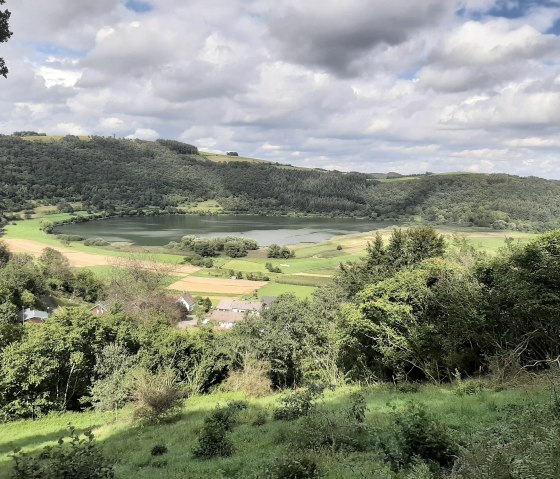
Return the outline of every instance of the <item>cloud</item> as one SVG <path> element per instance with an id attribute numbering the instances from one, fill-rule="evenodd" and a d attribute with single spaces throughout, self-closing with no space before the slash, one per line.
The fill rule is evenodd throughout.
<path id="1" fill-rule="evenodd" d="M 388 2 L 381 0 L 310 0 L 303 2 L 296 0 L 285 0 L 278 2 L 270 17 L 269 23 L 272 36 L 283 59 L 313 68 L 317 67 L 341 76 L 351 76 L 361 73 L 364 57 L 378 47 L 394 46 L 403 43 L 420 30 L 436 25 L 446 16 L 452 12 L 453 3 L 448 0 L 425 0 L 411 4 L 408 0 L 395 0 Z"/>
<path id="2" fill-rule="evenodd" d="M 137 128 L 134 133 L 127 136 L 126 138 L 131 139 L 139 139 L 143 140 L 152 141 L 161 137 L 158 132 L 152 129 L 146 128 Z"/>
<path id="3" fill-rule="evenodd" d="M 14 35 L 1 49 L 11 70 L 7 80 L 0 79 L 0 133 L 35 129 L 53 134 L 97 134 L 146 139 L 175 138 L 212 151 L 237 151 L 242 155 L 312 167 L 364 171 L 498 171 L 560 177 L 560 128 L 560 38 L 550 29 L 560 18 L 560 6 L 549 2 L 512 3 L 513 9 L 496 0 L 394 0 L 390 2 L 379 0 L 279 0 L 273 3 L 266 0 L 154 0 L 130 3 L 124 0 L 102 0 L 87 3 L 65 0 L 52 0 L 48 4 L 29 0 L 11 2 Z"/>

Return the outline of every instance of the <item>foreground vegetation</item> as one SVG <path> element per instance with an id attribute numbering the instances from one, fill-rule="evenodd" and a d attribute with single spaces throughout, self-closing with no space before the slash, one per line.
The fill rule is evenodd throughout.
<path id="1" fill-rule="evenodd" d="M 493 257 L 479 252 L 464 238 L 447 239 L 429 226 L 393 230 L 387 238 L 377 233 L 363 257 L 340 264 L 338 272 L 306 301 L 284 294 L 259 315 L 249 315 L 227 334 L 207 326 L 192 330 L 177 330 L 175 301 L 164 292 L 166 271 L 135 263 L 124 264 L 105 282 L 71 269 L 63 255 L 48 249 L 38 260 L 0 248 L 0 413 L 8 435 L 13 423 L 33 432 L 34 420 L 60 425 L 56 415 L 82 410 L 84 424 L 95 424 L 99 442 L 74 438 L 75 446 L 50 450 L 40 457 L 16 455 L 20 479 L 31 477 L 26 471 L 57 468 L 62 460 L 75 470 L 80 457 L 98 458 L 99 468 L 85 478 L 134 477 L 203 477 L 356 477 L 433 478 L 555 477 L 560 411 L 556 394 L 560 299 L 560 231 L 549 232 L 521 245 L 510 241 Z M 38 307 L 55 295 L 75 304 L 106 297 L 114 302 L 108 314 L 94 317 L 85 306 L 62 307 L 43 324 L 22 324 L 17 313 L 24 307 Z M 42 440 L 21 439 L 21 445 L 38 445 L 63 433 L 59 428 Z M 536 372 L 545 372 L 544 379 L 527 388 Z"/>
<path id="2" fill-rule="evenodd" d="M 295 420 L 273 419 L 274 413 L 281 404 L 282 395 L 248 399 L 247 408 L 238 413 L 231 431 L 226 433 L 231 449 L 225 457 L 194 458 L 205 422 L 228 403 L 247 399 L 245 395 L 237 393 L 222 393 L 190 398 L 175 417 L 159 425 L 134 425 L 130 408 L 121 411 L 116 419 L 111 414 L 95 412 L 54 415 L 35 421 L 21 421 L 0 425 L 0 479 L 9 478 L 13 461 L 7 455 L 15 445 L 35 454 L 65 434 L 69 422 L 81 432 L 92 427 L 102 453 L 115 467 L 115 478 L 273 478 L 277 477 L 374 478 L 438 478 L 443 473 L 437 464 L 419 455 L 402 467 L 397 464 L 410 452 L 424 455 L 447 439 L 459 457 L 454 468 L 447 469 L 446 475 L 454 478 L 485 479 L 520 477 L 556 478 L 558 434 L 554 428 L 558 421 L 558 411 L 549 382 L 552 378 L 539 378 L 533 386 L 496 390 L 491 382 L 481 383 L 469 393 L 467 388 L 456 385 L 450 387 L 424 386 L 407 391 L 390 386 L 376 386 L 364 388 L 342 388 L 325 394 L 309 414 Z M 351 404 L 356 404 L 356 392 L 363 395 L 365 407 L 363 421 L 352 426 L 344 416 Z"/>

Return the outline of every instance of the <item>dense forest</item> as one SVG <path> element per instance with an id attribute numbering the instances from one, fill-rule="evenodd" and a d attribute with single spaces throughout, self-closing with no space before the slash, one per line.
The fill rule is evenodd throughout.
<path id="1" fill-rule="evenodd" d="M 227 211 L 236 213 L 277 214 L 293 213 L 368 217 L 383 220 L 409 220 L 416 216 L 433 223 L 484 226 L 491 226 L 497 229 L 544 230 L 560 225 L 560 183 L 533 177 L 524 178 L 502 174 L 476 174 L 422 175 L 407 179 L 380 180 L 376 174 L 329 172 L 324 170 L 296 168 L 279 164 L 242 162 L 220 163 L 205 159 L 194 146 L 169 140 L 153 142 L 96 137 L 85 140 L 70 135 L 58 141 L 30 141 L 17 136 L 0 136 L 0 212 L 20 211 L 41 204 L 56 204 L 64 200 L 80 202 L 89 210 L 112 212 L 117 211 L 135 213 L 139 208 L 154 207 L 171 213 L 182 204 L 214 199 Z"/>

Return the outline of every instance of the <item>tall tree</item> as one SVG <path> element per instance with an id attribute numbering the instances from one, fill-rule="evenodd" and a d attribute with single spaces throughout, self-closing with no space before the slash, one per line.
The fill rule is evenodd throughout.
<path id="1" fill-rule="evenodd" d="M 12 33 L 9 29 L 9 23 L 8 23 L 11 13 L 9 10 L 0 11 L 0 43 L 5 42 L 11 37 Z M 8 69 L 5 64 L 4 59 L 0 57 L 0 74 L 7 78 Z M 0 5 L 4 4 L 6 0 L 0 0 Z"/>

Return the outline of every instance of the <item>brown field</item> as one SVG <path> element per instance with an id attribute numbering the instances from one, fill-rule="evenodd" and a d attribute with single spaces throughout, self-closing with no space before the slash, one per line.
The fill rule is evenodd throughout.
<path id="1" fill-rule="evenodd" d="M 215 293 L 235 295 L 240 295 L 249 294 L 269 283 L 265 282 L 244 280 L 236 280 L 215 278 L 191 277 L 187 277 L 170 285 L 169 289 L 181 291 Z"/>
<path id="2" fill-rule="evenodd" d="M 45 248 L 50 247 L 58 251 L 67 257 L 72 267 L 113 266 L 123 262 L 125 258 L 74 251 L 66 248 L 48 246 L 41 243 L 30 240 L 18 239 L 4 239 L 3 241 L 7 244 L 10 250 L 17 253 L 25 253 L 34 256 L 39 256 Z M 169 265 L 169 274 L 190 274 L 200 270 L 200 268 L 187 265 Z M 151 264 L 149 261 L 139 262 L 145 265 L 146 268 L 150 268 Z"/>

